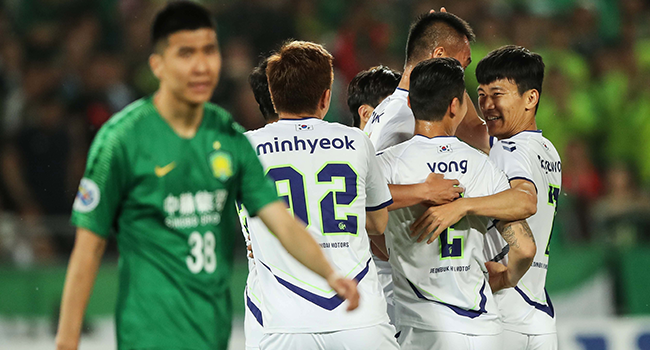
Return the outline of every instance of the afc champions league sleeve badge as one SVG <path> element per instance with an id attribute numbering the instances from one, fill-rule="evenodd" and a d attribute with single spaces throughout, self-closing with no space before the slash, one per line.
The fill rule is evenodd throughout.
<path id="1" fill-rule="evenodd" d="M 209 156 L 209 163 L 214 176 L 218 179 L 223 182 L 227 181 L 233 174 L 233 170 L 232 157 L 227 151 L 216 150 L 211 152 Z"/>
<path id="2" fill-rule="evenodd" d="M 100 201 L 100 192 L 99 188 L 96 183 L 92 180 L 87 178 L 82 178 L 80 183 L 76 197 L 73 206 L 73 210 L 83 213 L 89 212 L 95 209 L 98 205 Z"/>

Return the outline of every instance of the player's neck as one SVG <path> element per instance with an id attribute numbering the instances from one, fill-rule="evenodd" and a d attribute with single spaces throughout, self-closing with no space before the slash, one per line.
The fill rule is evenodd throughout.
<path id="1" fill-rule="evenodd" d="M 311 118 L 321 119 L 323 118 L 316 114 L 296 114 L 280 112 L 278 115 L 280 120 L 288 119 L 293 120 Z"/>
<path id="2" fill-rule="evenodd" d="M 533 115 L 531 120 L 531 118 L 529 118 L 523 119 L 523 122 L 519 125 L 513 129 L 513 131 L 501 137 L 497 137 L 497 139 L 501 140 L 502 139 L 506 139 L 525 131 L 536 131 L 538 130 L 535 117 Z"/>
<path id="3" fill-rule="evenodd" d="M 407 64 L 404 69 L 404 71 L 402 75 L 402 77 L 398 85 L 398 88 L 403 89 L 408 91 L 409 90 L 410 80 L 410 74 L 413 68 L 413 65 Z"/>
<path id="4" fill-rule="evenodd" d="M 165 120 L 179 137 L 189 139 L 194 137 L 203 119 L 204 104 L 190 104 L 184 101 L 177 99 L 171 92 L 161 89 L 154 96 L 153 103 L 161 117 Z"/>
<path id="5" fill-rule="evenodd" d="M 449 128 L 444 121 L 432 121 L 420 120 L 416 119 L 415 124 L 414 134 L 424 136 L 430 138 L 441 136 L 454 136 L 454 131 Z"/>

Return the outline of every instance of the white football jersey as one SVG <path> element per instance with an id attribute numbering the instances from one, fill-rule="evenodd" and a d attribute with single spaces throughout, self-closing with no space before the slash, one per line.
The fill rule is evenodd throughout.
<path id="1" fill-rule="evenodd" d="M 244 303 L 245 307 L 244 322 L 244 329 L 246 348 L 259 348 L 259 344 L 263 336 L 263 317 L 261 309 L 260 290 L 259 281 L 255 264 L 254 259 L 250 257 L 247 250 L 248 274 L 244 294 Z M 251 244 L 248 226 L 251 219 L 245 207 L 238 201 L 236 205 L 239 217 L 241 229 L 247 246 Z"/>
<path id="2" fill-rule="evenodd" d="M 533 183 L 537 191 L 537 213 L 526 220 L 532 230 L 537 246 L 537 252 L 531 267 L 521 279 L 516 287 L 503 290 L 495 294 L 505 329 L 528 334 L 556 333 L 554 308 L 545 288 L 545 284 L 549 258 L 549 246 L 552 227 L 561 186 L 561 161 L 557 151 L 551 142 L 542 136 L 541 131 L 524 131 L 509 138 L 495 142 L 490 152 L 490 159 L 505 172 L 509 180 L 524 179 Z M 507 244 L 495 229 L 491 229 L 487 236 L 486 258 L 496 261 L 502 260 L 507 265 Z"/>
<path id="3" fill-rule="evenodd" d="M 491 220 L 485 217 L 467 216 L 444 232 L 430 245 L 425 242 L 417 243 L 417 237 L 411 237 L 410 225 L 423 214 L 426 208 L 422 204 L 389 212 L 388 227 L 385 234 L 393 271 L 395 291 L 396 324 L 420 329 L 478 335 L 493 335 L 502 332 L 498 319 L 498 311 L 488 282 L 484 251 L 484 237 Z M 465 189 L 464 197 L 475 197 L 491 195 L 510 188 L 505 175 L 485 155 L 454 137 L 436 137 L 431 139 L 421 135 L 415 135 L 412 139 L 379 153 L 378 159 L 389 184 L 411 184 L 423 182 L 431 172 L 443 174 L 447 179 L 457 179 Z"/>
<path id="4" fill-rule="evenodd" d="M 372 144 L 361 130 L 313 118 L 282 120 L 246 134 L 269 177 L 275 180 L 278 195 L 286 201 L 292 214 L 304 222 L 332 265 L 343 275 L 357 280 L 361 301 L 359 309 L 347 313 L 345 304 L 327 284 L 326 280 L 309 270 L 288 254 L 274 235 L 257 218 L 249 221 L 255 261 L 260 284 L 264 330 L 268 333 L 303 333 L 326 332 L 370 326 L 388 321 L 384 296 L 378 281 L 376 268 L 370 257 L 369 239 L 366 230 L 366 211 L 378 210 L 392 204 L 392 199 L 377 162 Z"/>
<path id="5" fill-rule="evenodd" d="M 369 122 L 365 126 L 364 131 L 369 137 L 377 151 L 381 151 L 387 148 L 398 144 L 412 138 L 414 134 L 415 122 L 414 116 L 408 105 L 408 90 L 397 88 L 394 93 L 385 99 L 374 109 Z"/>

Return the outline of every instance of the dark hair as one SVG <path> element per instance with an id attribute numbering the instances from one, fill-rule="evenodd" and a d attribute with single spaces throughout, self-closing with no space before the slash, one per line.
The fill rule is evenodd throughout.
<path id="1" fill-rule="evenodd" d="M 194 2 L 185 0 L 181 1 L 173 1 L 169 3 L 161 10 L 157 14 L 154 20 L 151 31 L 151 42 L 154 49 L 162 40 L 166 40 L 171 34 L 184 30 L 195 30 L 205 28 L 215 29 L 216 25 L 210 12 L 202 6 Z"/>
<path id="2" fill-rule="evenodd" d="M 421 62 L 411 71 L 409 96 L 411 108 L 416 119 L 432 121 L 441 121 L 454 98 L 458 98 L 462 104 L 465 92 L 464 71 L 459 61 L 453 58 L 433 58 Z"/>
<path id="3" fill-rule="evenodd" d="M 248 78 L 249 84 L 253 92 L 255 99 L 259 106 L 260 111 L 267 122 L 279 119 L 275 110 L 269 90 L 266 72 L 267 64 L 267 59 L 263 59 L 258 66 L 253 69 Z"/>
<path id="4" fill-rule="evenodd" d="M 506 79 L 517 85 L 517 88 L 520 95 L 529 90 L 536 89 L 541 97 L 545 66 L 540 55 L 532 52 L 522 46 L 508 45 L 492 51 L 479 61 L 476 70 L 476 75 L 478 83 L 482 85 L 486 85 L 501 79 Z"/>
<path id="5" fill-rule="evenodd" d="M 315 112 L 322 94 L 331 87 L 333 76 L 332 55 L 319 44 L 302 41 L 293 41 L 283 45 L 278 52 L 269 57 L 266 70 L 270 91 L 275 109 L 278 113 L 283 112 L 295 114 L 307 113 L 311 114 Z"/>
<path id="6" fill-rule="evenodd" d="M 359 106 L 366 104 L 375 107 L 385 98 L 395 91 L 401 78 L 401 73 L 382 65 L 380 65 L 358 73 L 348 85 L 347 95 L 347 103 L 354 120 L 354 126 L 359 128 L 360 122 L 360 117 L 358 113 Z"/>
<path id="7" fill-rule="evenodd" d="M 449 45 L 456 45 L 462 41 L 465 37 L 471 42 L 475 40 L 475 35 L 471 27 L 466 21 L 455 15 L 447 12 L 435 12 L 420 16 L 411 26 L 407 42 L 406 53 L 406 61 L 410 63 L 423 58 L 438 46 Z"/>

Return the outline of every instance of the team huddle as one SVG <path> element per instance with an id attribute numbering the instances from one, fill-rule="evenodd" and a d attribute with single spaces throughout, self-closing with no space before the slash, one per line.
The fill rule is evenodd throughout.
<path id="1" fill-rule="evenodd" d="M 95 139 L 71 219 L 78 229 L 63 296 L 57 341 L 58 349 L 77 349 L 83 314 L 110 229 L 116 226 L 120 254 L 120 291 L 116 316 L 118 349 L 227 349 L 231 318 L 228 289 L 234 239 L 231 234 L 238 218 L 249 247 L 249 273 L 244 293 L 246 349 L 557 349 L 554 309 L 545 288 L 551 231 L 561 184 L 561 162 L 557 151 L 536 127 L 535 115 L 542 91 L 544 64 L 541 57 L 520 46 L 505 46 L 491 52 L 477 64 L 479 116 L 465 89 L 464 69 L 470 64 L 470 44 L 475 38 L 469 23 L 444 10 L 421 15 L 410 28 L 403 74 L 381 65 L 358 74 L 348 87 L 348 102 L 356 127 L 323 121 L 332 101 L 333 57 L 322 45 L 301 41 L 289 41 L 252 71 L 249 81 L 267 125 L 244 133 L 225 111 L 207 102 L 217 83 L 220 65 L 214 24 L 207 10 L 189 1 L 168 4 L 157 16 L 152 29 L 154 51 L 149 62 L 161 85 L 156 95 L 135 102 L 106 123 Z"/>

